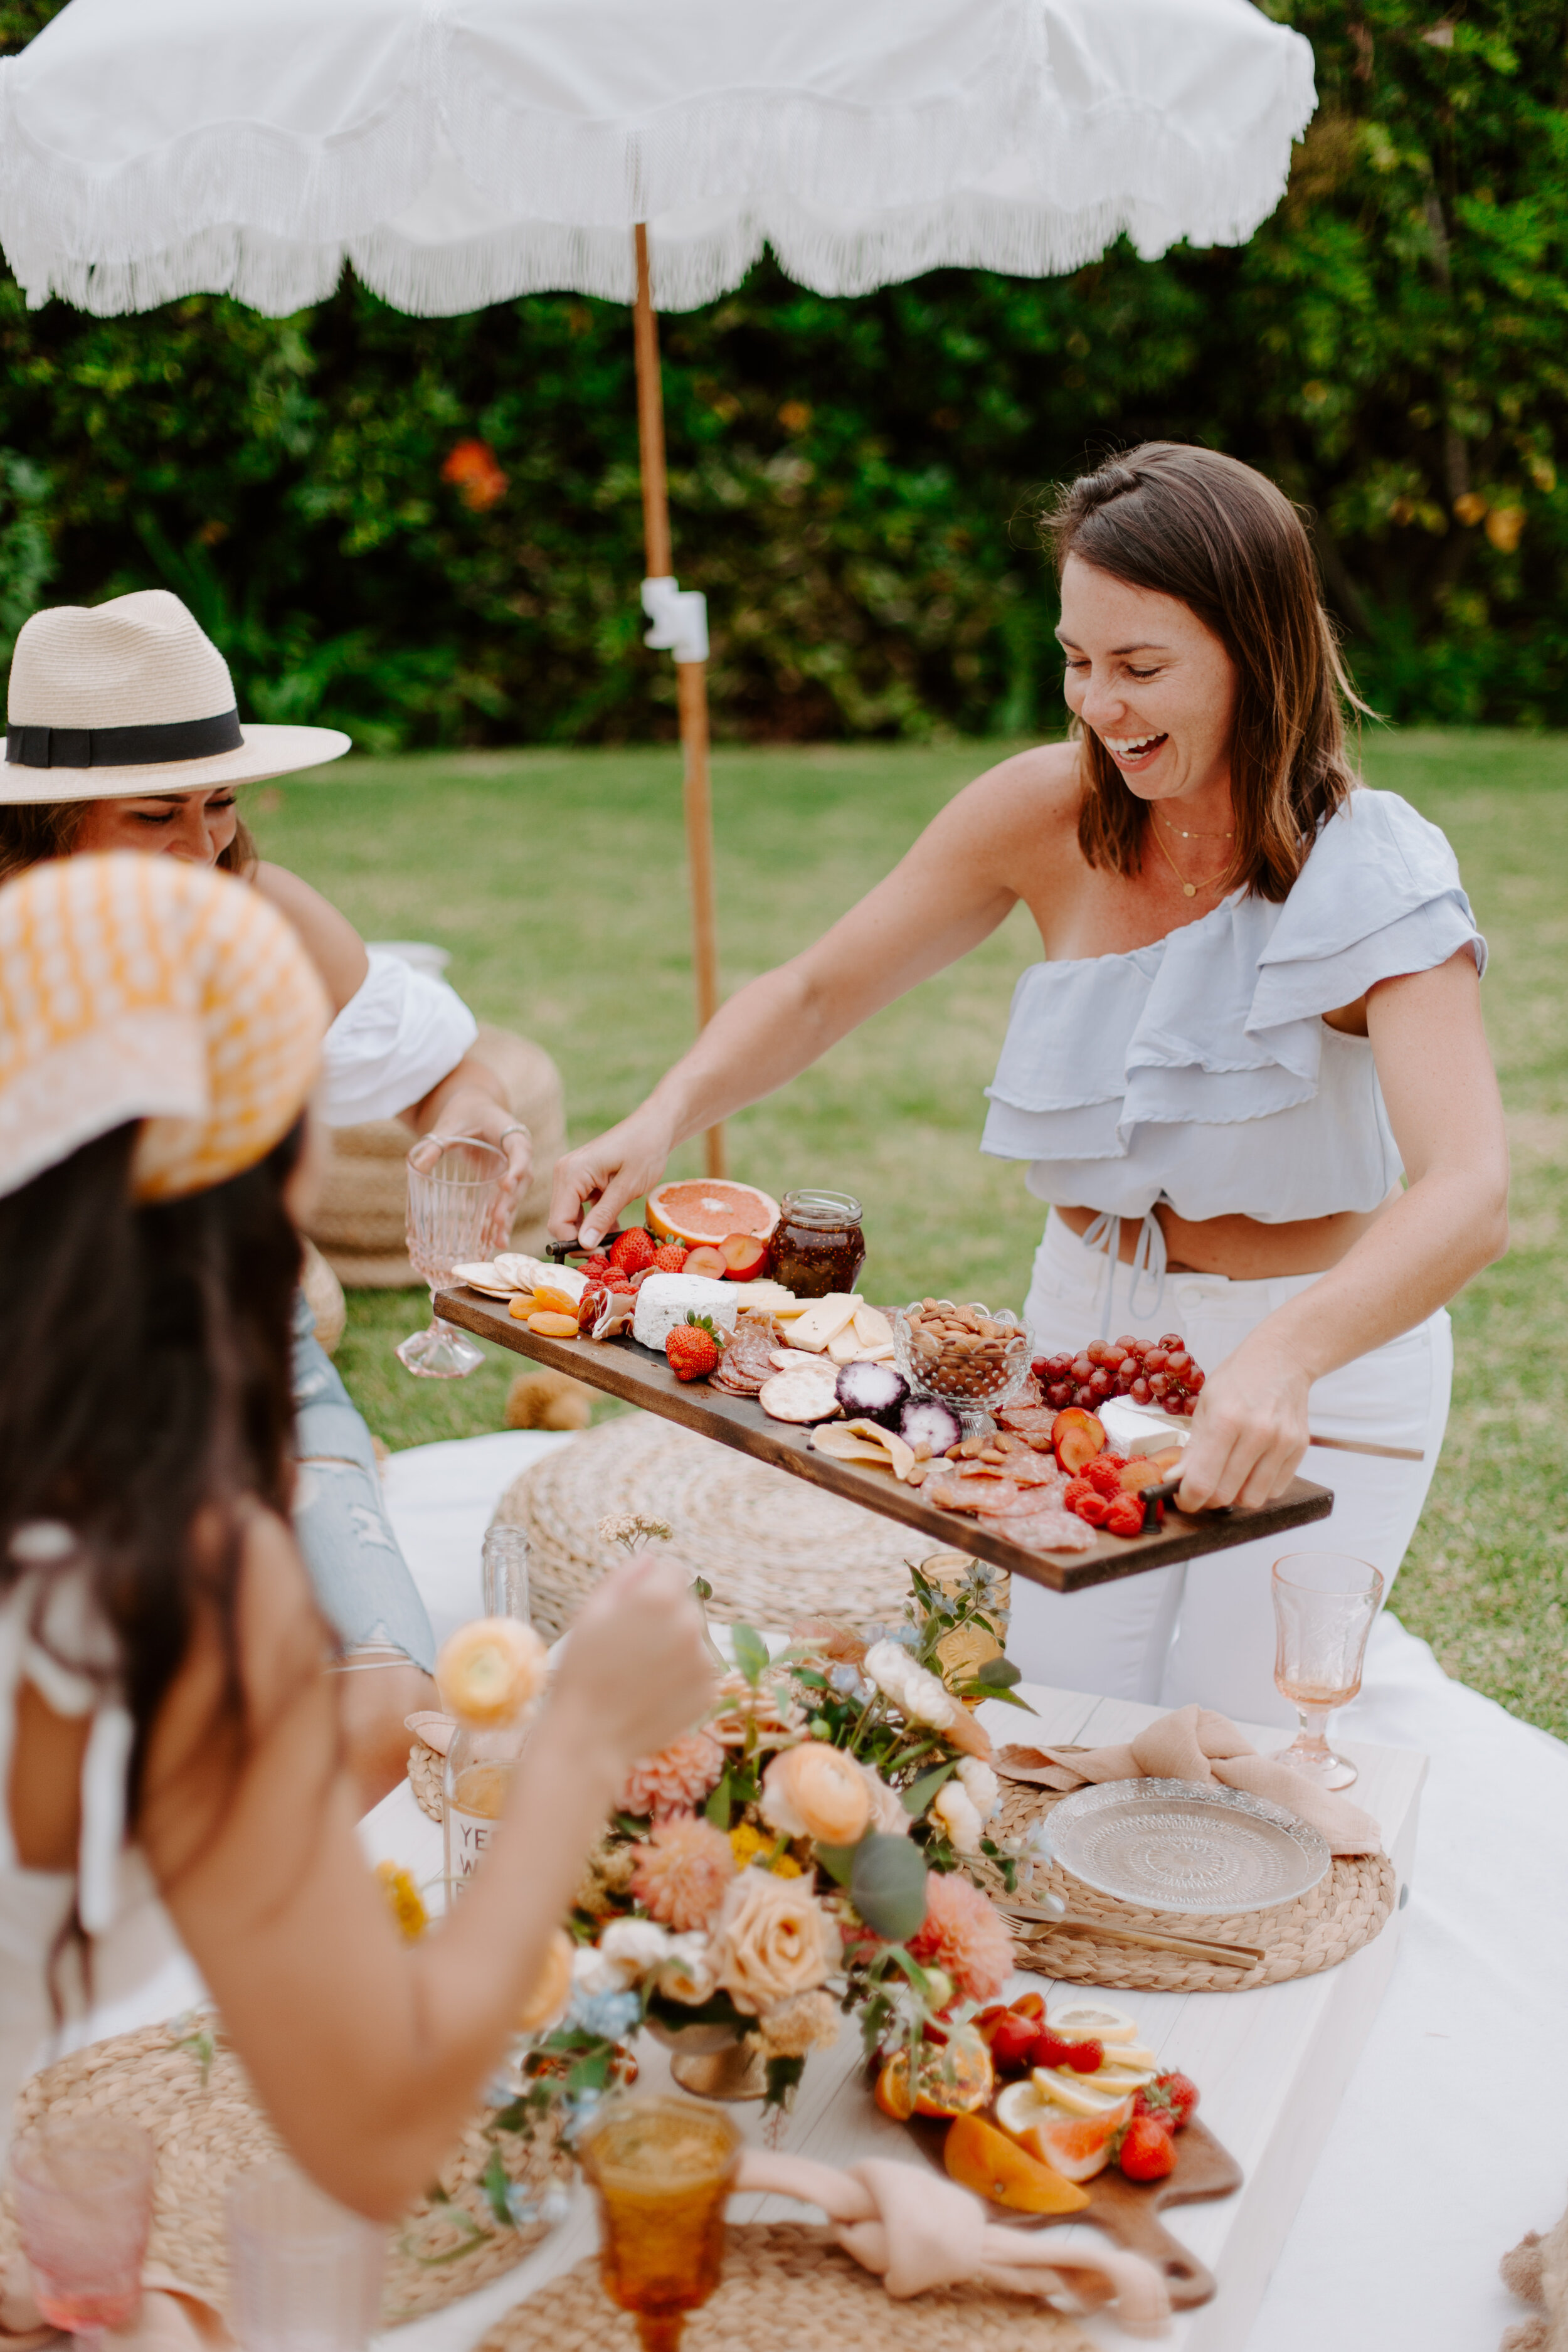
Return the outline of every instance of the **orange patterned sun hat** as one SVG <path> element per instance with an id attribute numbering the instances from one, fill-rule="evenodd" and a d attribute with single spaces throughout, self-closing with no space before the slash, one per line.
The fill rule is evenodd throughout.
<path id="1" fill-rule="evenodd" d="M 136 1199 L 176 1199 L 213 1186 L 259 1160 L 296 1121 L 316 1076 L 330 1010 L 321 981 L 292 926 L 246 882 L 172 858 L 125 852 L 44 862 L 0 889 L 0 1196 L 13 1192 L 91 1140 L 135 1118 L 145 1121 L 132 1165 Z"/>

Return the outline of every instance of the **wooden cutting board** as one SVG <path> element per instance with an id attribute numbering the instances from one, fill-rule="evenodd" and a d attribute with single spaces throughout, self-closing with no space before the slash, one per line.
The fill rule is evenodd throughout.
<path id="1" fill-rule="evenodd" d="M 769 1419 L 753 1399 L 729 1395 L 702 1382 L 681 1383 L 664 1360 L 628 1338 L 598 1342 L 542 1337 L 510 1317 L 506 1305 L 464 1287 L 441 1292 L 435 1302 L 438 1314 L 479 1336 L 770 1464 L 919 1531 L 932 1549 L 963 1549 L 1056 1591 L 1072 1591 L 1279 1533 L 1329 1515 L 1333 1502 L 1330 1490 L 1297 1477 L 1280 1500 L 1264 1507 L 1185 1516 L 1169 1507 L 1162 1528 L 1128 1539 L 1096 1532 L 1093 1547 L 1081 1552 L 1054 1555 L 1027 1549 L 1006 1538 L 997 1524 L 936 1509 L 885 1470 L 839 1461 L 810 1448 L 807 1430 Z"/>
<path id="2" fill-rule="evenodd" d="M 1175 2169 L 1162 2181 L 1140 2184 L 1130 2180 L 1113 2164 L 1084 2186 L 1090 2200 L 1085 2208 L 1059 2216 L 1022 2215 L 994 2203 L 987 2207 L 991 2220 L 1006 2226 L 1032 2230 L 1068 2221 L 1093 2224 L 1125 2249 L 1149 2260 L 1164 2276 L 1173 2309 L 1188 2309 L 1210 2301 L 1217 2290 L 1215 2277 L 1164 2225 L 1160 2216 L 1164 2208 L 1228 2196 L 1242 2185 L 1242 2169 L 1203 2122 L 1196 2118 L 1175 2137 Z M 944 2119 L 916 2117 L 909 2124 L 929 2161 L 944 2173 L 943 2151 L 948 2125 Z"/>

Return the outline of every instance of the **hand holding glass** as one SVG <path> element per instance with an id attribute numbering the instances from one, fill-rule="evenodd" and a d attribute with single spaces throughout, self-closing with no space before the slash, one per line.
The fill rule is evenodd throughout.
<path id="1" fill-rule="evenodd" d="M 410 1261 L 430 1286 L 433 1317 L 427 1328 L 406 1339 L 395 1350 L 405 1368 L 420 1376 L 448 1379 L 467 1376 L 485 1361 L 482 1349 L 434 1312 L 435 1295 L 450 1280 L 455 1265 L 482 1256 L 508 1163 L 504 1153 L 496 1147 L 471 1139 L 426 1136 L 407 1155 L 406 1242 Z"/>
<path id="2" fill-rule="evenodd" d="M 17 2222 L 39 2312 L 47 2325 L 68 2331 L 85 2345 L 102 2345 L 105 2332 L 133 2317 L 141 2303 L 142 2262 L 151 2222 L 154 2162 L 153 2142 L 139 2126 L 100 2115 L 46 2123 L 20 2137 L 11 2151 L 11 2171 Z"/>
<path id="3" fill-rule="evenodd" d="M 739 2131 L 721 2111 L 684 2099 L 635 2095 L 611 2100 L 578 2142 L 579 2161 L 599 2200 L 602 2235 L 601 2260 L 605 2285 L 613 2301 L 637 2316 L 643 2352 L 677 2352 L 686 2313 L 707 2301 L 718 2284 L 723 2252 L 725 2209 L 742 2147 Z"/>
<path id="4" fill-rule="evenodd" d="M 1384 1579 L 1374 1568 L 1350 1556 L 1328 1551 L 1289 1555 L 1273 1566 L 1272 1589 L 1277 1633 L 1275 1679 L 1278 1689 L 1297 1709 L 1300 1727 L 1296 1740 L 1277 1758 L 1328 1789 L 1343 1789 L 1356 1781 L 1357 1767 L 1331 1752 L 1325 1737 L 1329 1713 L 1354 1698 L 1360 1689 L 1366 1642 L 1384 1594 Z"/>

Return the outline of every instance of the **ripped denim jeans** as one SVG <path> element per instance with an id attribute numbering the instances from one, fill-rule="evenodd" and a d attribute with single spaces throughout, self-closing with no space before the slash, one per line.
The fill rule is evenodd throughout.
<path id="1" fill-rule="evenodd" d="M 433 1672 L 435 1647 L 429 1619 L 385 1512 L 372 1436 L 336 1370 L 315 1338 L 310 1312 L 301 1293 L 295 1307 L 292 1377 L 298 1474 L 293 1516 L 295 1531 L 319 1603 L 346 1649 L 379 1643 L 393 1646 L 427 1672 Z"/>

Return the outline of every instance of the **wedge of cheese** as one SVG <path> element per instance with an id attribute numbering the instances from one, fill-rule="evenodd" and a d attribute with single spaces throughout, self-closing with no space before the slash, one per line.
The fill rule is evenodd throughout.
<path id="1" fill-rule="evenodd" d="M 762 1278 L 752 1282 L 733 1285 L 741 1313 L 771 1314 L 781 1318 L 801 1312 L 809 1302 L 800 1301 L 784 1286 L 770 1278 Z"/>
<path id="2" fill-rule="evenodd" d="M 787 1337 L 791 1346 L 810 1353 L 826 1354 L 832 1340 L 850 1324 L 862 1301 L 859 1295 L 832 1294 L 809 1303 L 803 1313 L 787 1324 Z"/>
<path id="3" fill-rule="evenodd" d="M 862 1350 L 857 1336 L 854 1318 L 829 1340 L 826 1352 L 831 1361 L 841 1366 L 856 1360 Z"/>
<path id="4" fill-rule="evenodd" d="M 853 1320 L 857 1337 L 863 1349 L 892 1354 L 894 1343 L 892 1328 L 887 1317 L 875 1307 L 862 1304 L 856 1308 Z"/>

